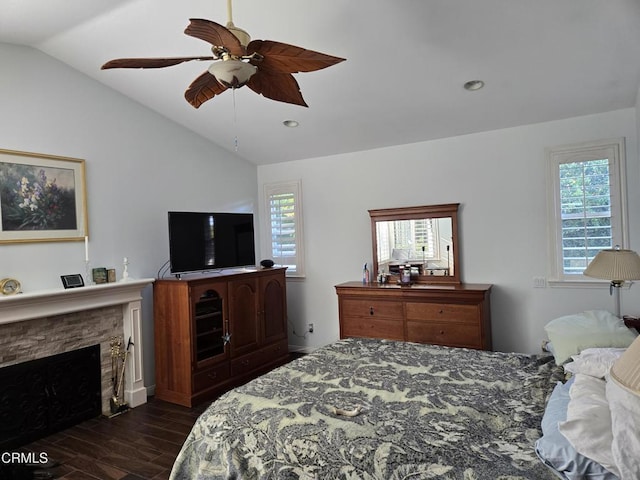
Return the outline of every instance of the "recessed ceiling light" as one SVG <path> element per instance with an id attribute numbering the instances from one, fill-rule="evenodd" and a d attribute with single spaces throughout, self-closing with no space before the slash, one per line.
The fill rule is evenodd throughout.
<path id="1" fill-rule="evenodd" d="M 469 81 L 464 84 L 464 88 L 469 91 L 475 91 L 480 89 L 484 87 L 485 83 L 481 80 L 473 80 Z"/>
<path id="2" fill-rule="evenodd" d="M 283 125 L 285 125 L 287 127 L 294 128 L 298 126 L 299 124 L 299 122 L 294 120 L 285 120 L 284 122 L 283 120 Z"/>

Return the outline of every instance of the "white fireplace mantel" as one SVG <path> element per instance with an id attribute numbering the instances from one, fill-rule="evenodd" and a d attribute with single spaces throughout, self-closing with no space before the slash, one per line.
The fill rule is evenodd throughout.
<path id="1" fill-rule="evenodd" d="M 154 279 L 149 278 L 87 286 L 78 288 L 46 290 L 22 293 L 0 297 L 0 324 L 46 317 L 110 306 L 130 303 L 141 299 L 141 290 L 147 285 L 152 283 Z"/>
<path id="2" fill-rule="evenodd" d="M 130 338 L 132 343 L 125 370 L 124 400 L 133 408 L 146 402 L 147 394 L 144 384 L 142 326 L 142 290 L 156 279 L 146 278 L 67 289 L 56 289 L 22 293 L 0 297 L 0 325 L 15 322 L 19 322 L 118 305 L 122 305 L 124 338 L 126 344 Z"/>

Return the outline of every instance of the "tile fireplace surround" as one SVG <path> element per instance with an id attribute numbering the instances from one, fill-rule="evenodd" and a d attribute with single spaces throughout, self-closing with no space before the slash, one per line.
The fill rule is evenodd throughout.
<path id="1" fill-rule="evenodd" d="M 97 343 L 101 345 L 102 395 L 102 410 L 104 414 L 110 413 L 109 400 L 111 393 L 111 361 L 109 343 L 111 336 L 123 336 L 125 345 L 130 336 L 133 343 L 128 356 L 124 382 L 124 399 L 132 408 L 147 402 L 147 391 L 144 384 L 141 291 L 155 279 L 133 279 L 128 281 L 88 286 L 64 290 L 60 289 L 23 293 L 0 298 L 0 368 L 30 360 L 68 351 Z"/>

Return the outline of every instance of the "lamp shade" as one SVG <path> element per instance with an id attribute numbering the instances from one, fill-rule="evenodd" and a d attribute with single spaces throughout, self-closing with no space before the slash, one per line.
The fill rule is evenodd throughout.
<path id="1" fill-rule="evenodd" d="M 635 251 L 622 249 L 607 249 L 599 252 L 593 260 L 589 264 L 584 272 L 584 275 L 595 278 L 617 281 L 636 280 L 640 279 L 640 257 Z"/>
<path id="2" fill-rule="evenodd" d="M 257 67 L 249 63 L 240 60 L 230 59 L 229 60 L 217 61 L 213 63 L 209 66 L 208 71 L 223 85 L 228 88 L 239 88 L 246 84 L 249 79 L 256 72 Z"/>
<path id="3" fill-rule="evenodd" d="M 611 377 L 624 387 L 637 395 L 640 395 L 640 335 L 627 349 L 611 368 L 610 373 Z"/>

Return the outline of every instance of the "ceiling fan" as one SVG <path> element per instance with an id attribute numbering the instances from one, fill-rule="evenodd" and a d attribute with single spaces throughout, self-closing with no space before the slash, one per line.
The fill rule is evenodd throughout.
<path id="1" fill-rule="evenodd" d="M 195 79 L 185 92 L 185 98 L 194 108 L 199 108 L 202 104 L 230 88 L 235 89 L 246 85 L 255 92 L 273 100 L 307 107 L 293 73 L 315 71 L 337 64 L 345 59 L 287 44 L 269 40 L 251 40 L 247 32 L 233 25 L 231 10 L 231 0 L 227 0 L 228 20 L 226 27 L 207 19 L 192 19 L 183 33 L 210 43 L 213 56 L 158 58 L 124 58 L 111 60 L 103 65 L 100 69 L 125 68 L 163 68 L 190 61 L 214 61 L 207 70 Z"/>

